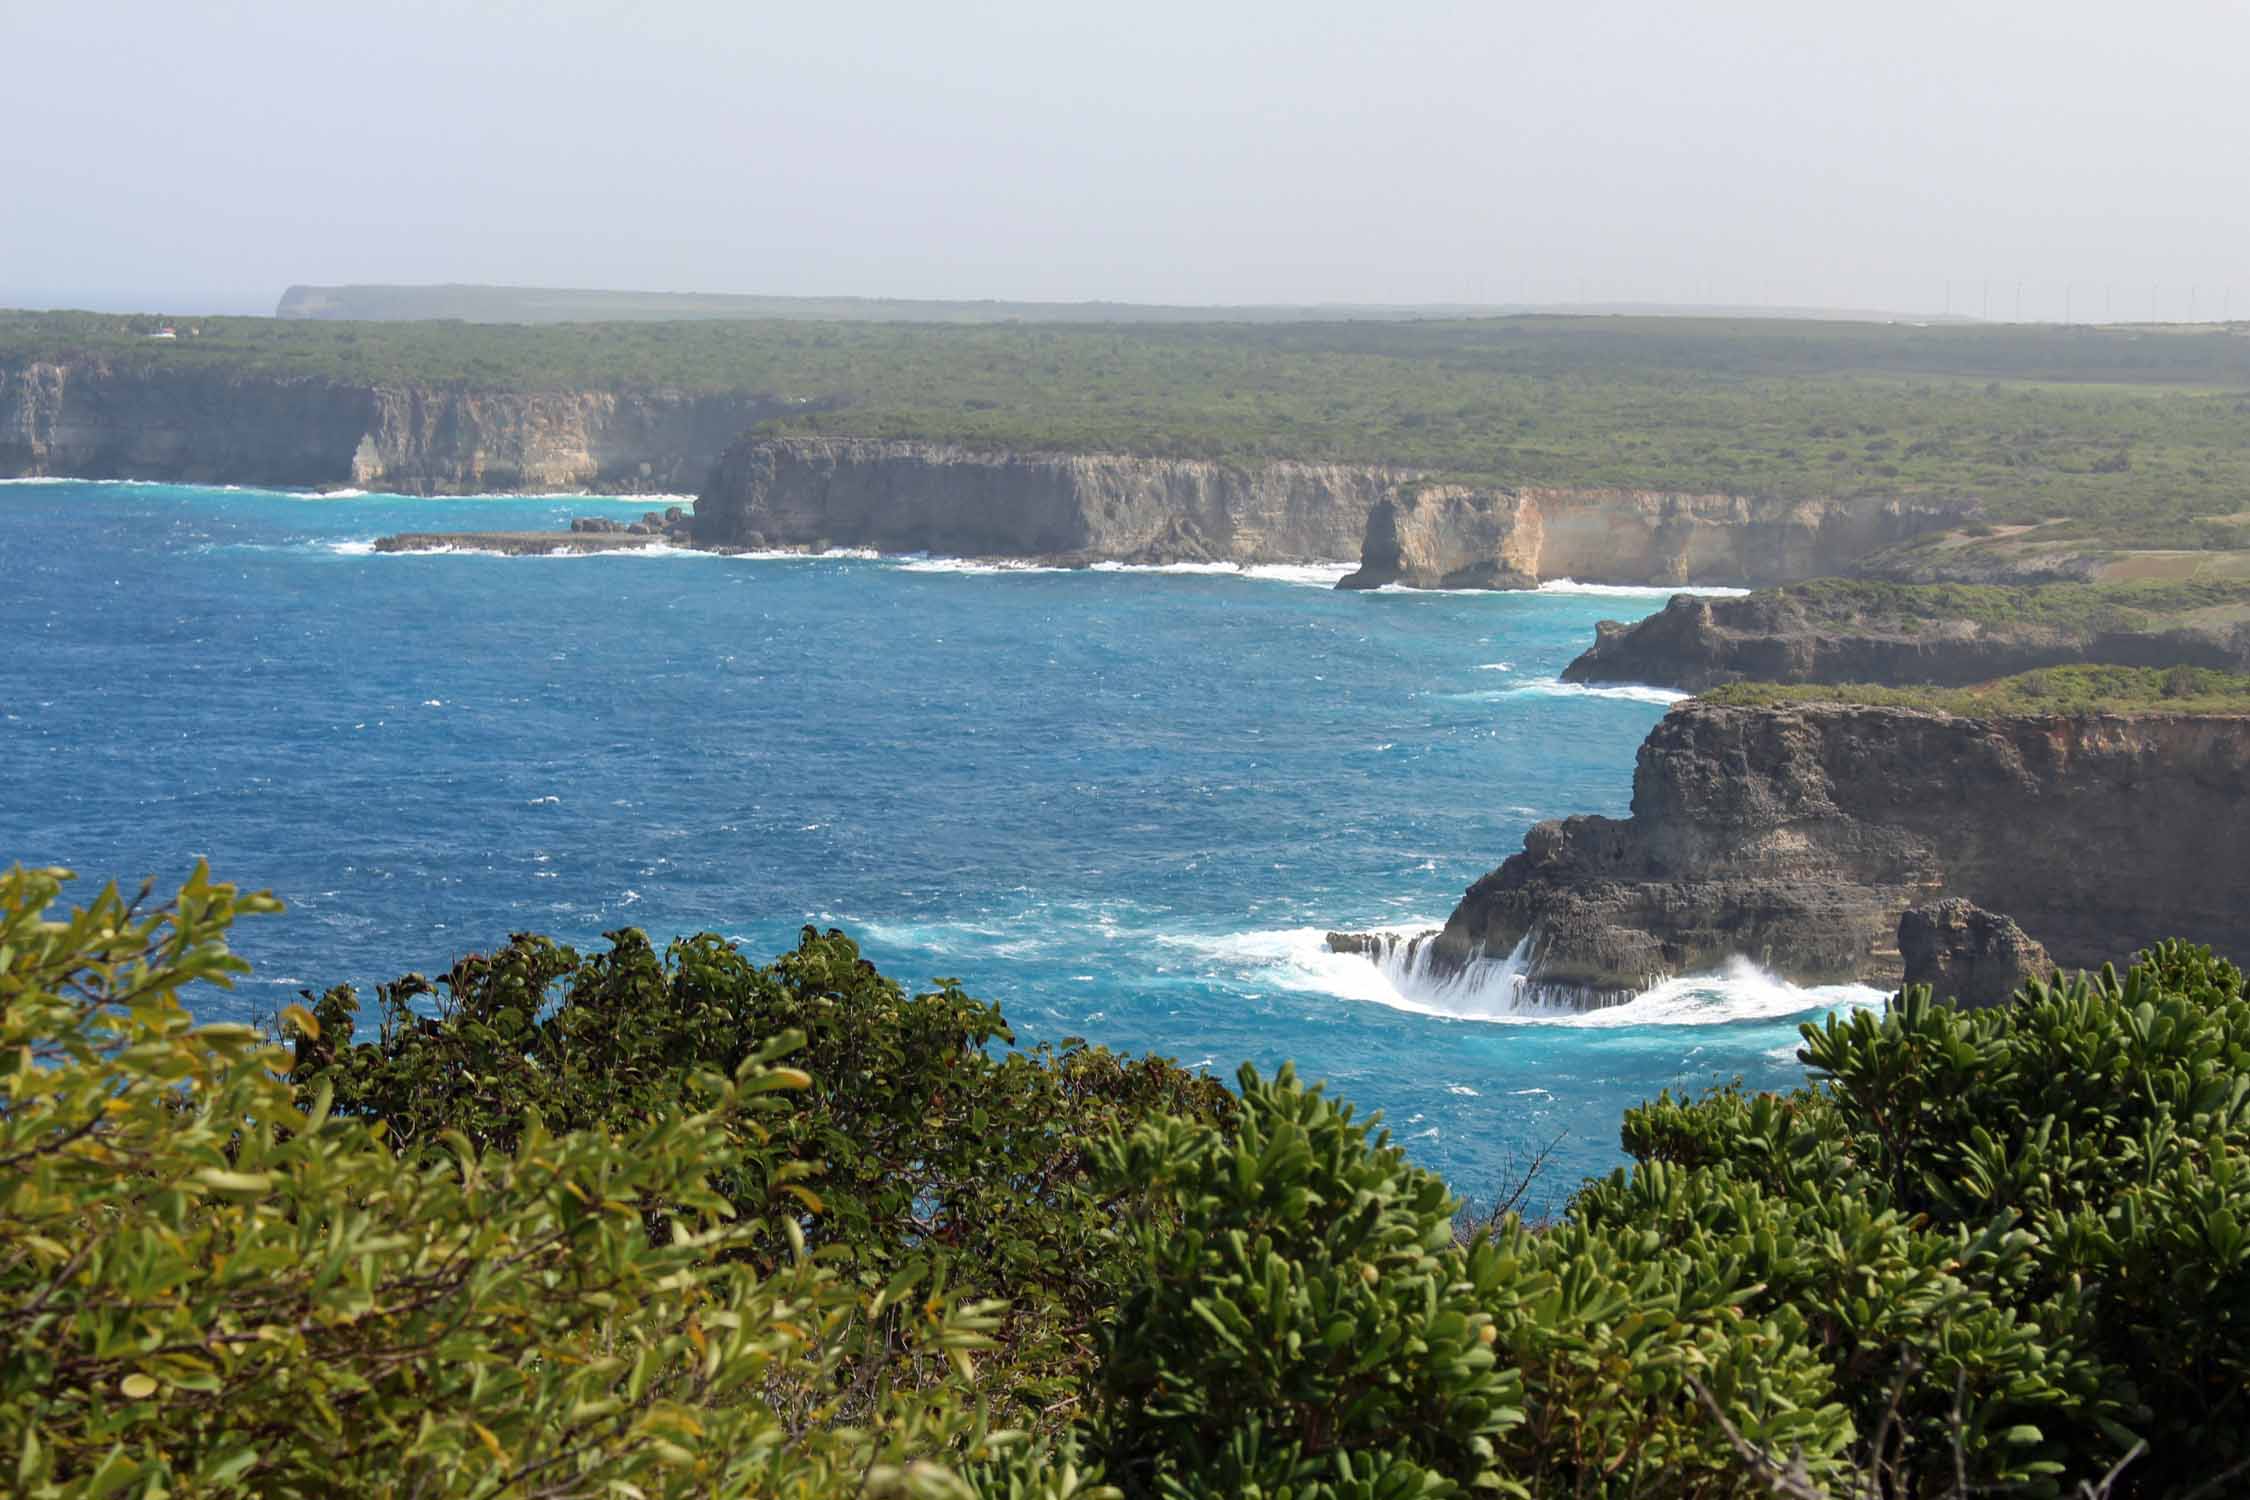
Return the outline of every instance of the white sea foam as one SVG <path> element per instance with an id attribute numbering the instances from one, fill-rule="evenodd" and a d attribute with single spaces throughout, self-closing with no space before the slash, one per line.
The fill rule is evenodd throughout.
<path id="1" fill-rule="evenodd" d="M 1332 589 L 1346 576 L 1358 569 L 1357 562 L 1326 562 L 1305 564 L 1252 564 L 1243 569 L 1244 576 L 1255 579 Z"/>
<path id="2" fill-rule="evenodd" d="M 739 551 L 717 554 L 734 561 L 762 562 L 767 561 L 813 562 L 842 560 L 865 561 L 881 561 L 884 555 L 872 549 L 856 548 L 832 548 L 825 552 L 817 553 L 802 549 L 779 548 Z"/>
<path id="3" fill-rule="evenodd" d="M 1241 571 L 1239 565 L 1231 562 L 1182 562 L 1167 564 L 1137 564 L 1114 561 L 1100 561 L 1090 565 L 1089 571 L 1103 572 L 1188 575 L 1234 574 Z"/>
<path id="4" fill-rule="evenodd" d="M 1409 1009 L 1420 1008 L 1408 1002 L 1382 968 L 1359 955 L 1333 953 L 1327 946 L 1325 928 L 1305 927 L 1220 935 L 1160 934 L 1155 940 L 1161 946 L 1189 950 L 1214 968 L 1235 970 L 1263 985 L 1296 992 L 1321 994 Z M 1405 938 L 1432 929 L 1434 922 L 1409 922 L 1367 930 Z"/>
<path id="5" fill-rule="evenodd" d="M 636 558 L 713 558 L 719 554 L 657 541 L 634 547 L 589 549 L 571 546 L 567 533 L 557 533 L 557 545 L 539 552 L 517 552 L 485 547 L 445 545 L 377 551 L 373 542 L 347 542 L 327 544 L 329 550 L 340 555 L 358 556 L 371 554 L 392 557 L 467 556 L 539 559 L 585 559 L 609 557 Z"/>
<path id="6" fill-rule="evenodd" d="M 1330 588 L 1359 565 L 1351 562 L 1331 562 L 1296 564 L 1241 564 L 1227 561 L 1144 564 L 1103 561 L 1090 565 L 1089 572 L 1194 576 L 1227 576 L 1324 588 Z"/>
<path id="7" fill-rule="evenodd" d="M 1522 591 L 1498 590 L 1483 588 L 1433 588 L 1417 587 L 1395 582 L 1381 585 L 1370 592 L 1383 595 L 1441 596 L 1473 596 L 1491 599 L 1501 599 Z"/>
<path id="8" fill-rule="evenodd" d="M 1587 684 L 1569 683 L 1554 679 L 1541 679 L 1499 690 L 1495 696 L 1521 696 L 1555 698 L 1594 698 L 1664 705 L 1676 703 L 1694 695 L 1673 689 L 1637 684 Z"/>
<path id="9" fill-rule="evenodd" d="M 1040 574 L 1069 571 L 1057 566 L 1038 563 L 988 559 L 983 560 L 945 557 L 921 557 L 903 560 L 899 564 L 899 571 L 983 576 L 1005 574 Z"/>
<path id="10" fill-rule="evenodd" d="M 52 486 L 69 485 L 76 486 L 87 485 L 105 487 L 167 487 L 171 482 L 139 479 L 82 479 L 65 476 L 22 476 L 0 479 L 0 485 L 45 485 Z"/>
<path id="11" fill-rule="evenodd" d="M 337 541 L 324 544 L 326 550 L 340 556 L 366 556 L 375 554 L 375 538 L 366 538 Z"/>
<path id="12" fill-rule="evenodd" d="M 1748 594 L 1751 590 L 1739 587 L 1708 585 L 1642 586 L 1590 584 L 1564 578 L 1545 581 L 1538 585 L 1537 592 L 1546 593 L 1649 599 L 1663 599 L 1682 593 L 1718 597 L 1734 597 Z"/>
<path id="13" fill-rule="evenodd" d="M 1598 1029 L 1643 1026 L 1693 1026 L 1776 1020 L 1833 1009 L 1853 1009 L 1882 1004 L 1885 991 L 1860 985 L 1799 987 L 1780 980 L 1742 959 L 1731 960 L 1716 973 L 1667 980 L 1621 1004 L 1585 1011 L 1543 993 L 1528 977 L 1530 939 L 1504 958 L 1478 960 L 1451 976 L 1432 973 L 1430 944 L 1410 945 L 1406 940 L 1436 928 L 1435 922 L 1390 924 L 1363 930 L 1398 938 L 1379 959 L 1329 951 L 1324 929 L 1310 927 L 1246 932 L 1223 936 L 1162 936 L 1158 943 L 1192 949 L 1218 967 L 1235 969 L 1259 983 L 1279 989 L 1376 1004 L 1413 1014 L 1453 1020 Z"/>
<path id="14" fill-rule="evenodd" d="M 648 558 L 682 557 L 707 558 L 715 555 L 702 550 L 663 542 L 652 542 L 647 545 L 621 548 L 608 548 L 586 551 L 577 550 L 565 544 L 541 555 L 549 557 L 599 557 Z"/>

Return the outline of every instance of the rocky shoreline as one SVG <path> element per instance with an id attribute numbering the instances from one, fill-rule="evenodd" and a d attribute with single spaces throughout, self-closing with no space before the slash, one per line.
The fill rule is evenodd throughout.
<path id="1" fill-rule="evenodd" d="M 688 541 L 688 513 L 676 505 L 663 512 L 651 511 L 631 523 L 600 517 L 575 518 L 567 530 L 447 532 L 408 532 L 378 538 L 372 546 L 379 553 L 478 552 L 515 556 L 581 555 L 590 553 L 646 550 L 653 547 L 682 545 Z"/>
<path id="2" fill-rule="evenodd" d="M 1756 585 L 1837 572 L 1880 550 L 1959 524 L 1975 507 L 1956 501 L 1784 500 L 1602 489 L 1479 489 L 1433 484 L 1411 471 L 1371 466 L 1274 461 L 1248 464 L 1093 453 L 985 451 L 935 443 L 757 436 L 729 448 L 698 501 L 693 534 L 700 545 L 744 548 L 850 546 L 886 551 L 1061 561 L 1289 563 L 1358 558 L 1361 566 L 1339 586 L 1523 589 L 1557 578 L 1631 585 Z"/>
<path id="3" fill-rule="evenodd" d="M 1790 498 L 1645 490 L 1472 487 L 1412 484 L 1375 506 L 1368 519 L 1359 569 L 1339 587 L 1531 588 L 1551 579 L 1630 586 L 1758 586 L 1846 572 L 1880 551 L 1958 526 L 1975 515 L 1974 504 L 1951 500 Z"/>
<path id="4" fill-rule="evenodd" d="M 2089 967 L 2171 935 L 2238 953 L 2250 951 L 2250 870 L 2241 859 L 2250 823 L 2250 718 L 2173 714 L 1965 717 L 1919 709 L 1808 705 L 1775 710 L 1689 702 L 1663 718 L 1639 750 L 1630 818 L 1576 817 L 1536 825 L 1519 853 L 1474 884 L 1416 961 L 1441 980 L 1519 953 L 1524 981 L 1595 1007 L 1677 975 L 1712 971 L 1738 955 L 1793 983 L 1900 982 L 1900 919 L 1911 909 L 1955 897 L 2009 919 L 2058 964 Z"/>
<path id="5" fill-rule="evenodd" d="M 675 494 L 699 489 L 723 450 L 759 423 L 813 405 L 765 395 L 673 389 L 484 389 L 452 384 L 361 383 L 318 377 L 213 373 L 193 368 L 150 368 L 91 357 L 0 367 L 0 477 L 58 477 L 309 488 L 350 487 L 425 495 L 512 492 Z"/>
<path id="6" fill-rule="evenodd" d="M 1994 591 L 1982 611 L 1947 602 L 1947 590 L 1833 584 L 1721 599 L 1675 596 L 1664 609 L 1635 623 L 1600 622 L 1595 644 L 1565 667 L 1562 680 L 1577 683 L 1640 683 L 1698 693 L 1731 682 L 1969 685 L 2034 670 L 2085 662 L 2134 667 L 2193 666 L 2238 672 L 2250 667 L 2250 596 L 2163 618 L 2130 608 L 2131 590 L 2098 591 L 2065 585 L 2059 591 L 2123 602 L 2064 621 L 2039 619 L 2038 598 L 2023 590 Z"/>

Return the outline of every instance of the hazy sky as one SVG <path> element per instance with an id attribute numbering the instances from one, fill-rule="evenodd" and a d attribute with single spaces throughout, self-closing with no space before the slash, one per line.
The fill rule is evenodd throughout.
<path id="1" fill-rule="evenodd" d="M 2026 317 L 2077 317 L 2165 315 L 2250 316 L 2250 4 L 2240 0 L 1947 0 L 1537 0 L 1199 0 L 906 0 L 462 3 L 0 0 L 9 126 L 0 133 L 0 303 L 265 312 L 289 282 L 483 282 L 669 290 L 1190 302 L 1638 300 L 1792 303 L 1939 311 L 2012 315 L 2020 279 Z"/>

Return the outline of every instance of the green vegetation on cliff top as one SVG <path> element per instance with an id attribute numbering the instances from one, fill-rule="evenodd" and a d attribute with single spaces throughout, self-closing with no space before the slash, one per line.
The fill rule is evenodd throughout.
<path id="1" fill-rule="evenodd" d="M 1982 684 L 1954 688 L 1919 685 L 1729 683 L 1705 691 L 1695 701 L 1724 705 L 1757 708 L 1828 704 L 1925 709 L 1969 716 L 2187 713 L 2237 716 L 2250 713 L 2250 675 L 2191 667 L 2141 668 L 2098 665 L 2072 665 L 2032 671 Z"/>
<path id="2" fill-rule="evenodd" d="M 1815 623 L 1910 630 L 1922 625 L 1964 622 L 1997 629 L 2041 628 L 2076 634 L 2153 631 L 2193 624 L 2207 626 L 2250 618 L 2250 580 L 2216 580 L 2162 583 L 2059 583 L 2036 586 L 1998 586 L 1955 584 L 1901 584 L 1866 580 L 1822 579 L 1760 591 L 1794 601 Z"/>
<path id="3" fill-rule="evenodd" d="M 242 973 L 227 928 L 279 903 L 195 876 L 170 902 L 108 890 L 65 916 L 62 871 L 0 871 L 0 1458 L 15 1495 L 563 1497 L 605 1495 L 952 1500 L 1439 1500 L 1473 1493 L 1582 1500 L 1964 1500 L 1978 1494 L 2207 1500 L 2250 1468 L 2250 1009 L 2239 969 L 2201 949 L 2161 943 L 2129 971 L 2025 988 L 2008 1007 L 1966 1014 L 1919 991 L 1800 1027 L 1810 1084 L 1786 1094 L 1663 1096 L 1624 1115 L 1625 1168 L 1581 1186 L 1559 1222 L 1459 1224 L 1460 1203 L 1365 1118 L 1316 1087 L 1243 1068 L 1235 1094 L 1163 1060 L 1014 1048 L 998 1011 L 950 987 L 909 995 L 829 932 L 762 967 L 710 934 L 655 948 L 633 928 L 586 955 L 534 936 L 381 990 L 370 1035 L 343 988 L 275 1018 L 279 1033 L 196 1022 L 189 1007 Z"/>
<path id="4" fill-rule="evenodd" d="M 219 318 L 178 320 L 178 340 L 147 339 L 160 320 L 80 313 L 0 313 L 0 370 L 38 359 L 100 359 L 124 366 L 373 383 L 431 383 L 493 389 L 659 387 L 753 392 L 807 403 L 768 430 L 1050 450 L 1382 463 L 1475 481 L 1802 496 L 1925 495 L 1976 497 L 1998 523 L 2062 522 L 2041 535 L 2139 547 L 2234 548 L 2250 537 L 2250 337 L 2238 329 L 1930 326 L 1731 319 L 1521 317 L 1468 321 L 1263 324 L 939 325 L 789 321 L 591 323 L 528 325 Z"/>

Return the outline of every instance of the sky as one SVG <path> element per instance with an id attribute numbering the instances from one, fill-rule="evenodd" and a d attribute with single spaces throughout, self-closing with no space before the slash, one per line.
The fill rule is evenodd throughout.
<path id="1" fill-rule="evenodd" d="M 177 0 L 0 0 L 10 125 L 0 136 L 0 305 L 265 313 L 290 283 L 469 282 L 703 292 L 1188 303 L 1667 302 L 1852 307 L 2042 319 L 2250 317 L 2250 8 L 2243 0 L 1859 0 L 1353 0 L 1005 0 L 674 0 L 670 3 Z"/>

